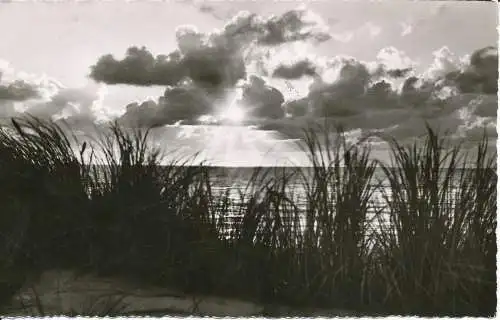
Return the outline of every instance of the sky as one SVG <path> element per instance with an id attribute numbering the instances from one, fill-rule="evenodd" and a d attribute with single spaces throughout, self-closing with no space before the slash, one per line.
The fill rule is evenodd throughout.
<path id="1" fill-rule="evenodd" d="M 498 64 L 497 4 L 481 2 L 431 1 L 186 1 L 161 1 L 81 1 L 0 4 L 0 109 L 0 116 L 7 117 L 23 112 L 81 123 L 116 119 L 164 127 L 155 136 L 161 145 L 174 146 L 187 152 L 200 151 L 226 165 L 254 165 L 275 162 L 283 158 L 297 157 L 296 141 L 300 127 L 309 121 L 326 116 L 343 122 L 353 136 L 372 130 L 381 130 L 403 140 L 422 134 L 422 119 L 428 119 L 453 132 L 453 136 L 474 140 L 484 127 L 495 140 L 497 96 L 493 93 L 491 67 Z M 471 62 L 475 52 L 479 58 Z"/>

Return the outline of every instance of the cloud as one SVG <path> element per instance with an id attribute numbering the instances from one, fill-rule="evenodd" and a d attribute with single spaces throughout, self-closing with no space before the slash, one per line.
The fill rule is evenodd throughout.
<path id="1" fill-rule="evenodd" d="M 446 77 L 450 74 L 457 72 L 465 68 L 468 63 L 469 57 L 458 57 L 453 53 L 450 50 L 447 46 L 443 46 L 443 47 L 433 52 L 434 59 L 432 63 L 426 71 L 424 72 L 423 77 L 434 80 Z"/>
<path id="2" fill-rule="evenodd" d="M 111 119 L 113 116 L 103 104 L 103 99 L 106 93 L 106 87 L 102 85 L 98 85 L 94 83 L 90 83 L 86 86 L 81 88 L 69 88 L 57 81 L 44 75 L 29 74 L 24 72 L 17 71 L 6 62 L 0 62 L 0 72 L 2 76 L 0 78 L 0 116 L 4 122 L 8 118 L 29 114 L 46 120 L 60 121 L 65 120 L 75 125 L 80 124 L 90 125 L 94 123 Z"/>
<path id="3" fill-rule="evenodd" d="M 138 85 L 164 85 L 168 87 L 160 98 L 129 104 L 121 120 L 142 125 L 187 124 L 223 124 L 224 112 L 232 108 L 239 108 L 245 115 L 244 126 L 249 124 L 294 131 L 299 124 L 326 118 L 342 123 L 350 130 L 387 130 L 402 139 L 417 136 L 425 131 L 424 121 L 429 121 L 433 126 L 446 128 L 456 133 L 475 134 L 480 127 L 491 126 L 491 119 L 496 117 L 495 98 L 498 63 L 497 48 L 490 47 L 479 50 L 466 57 L 457 57 L 446 47 L 436 50 L 433 61 L 424 72 L 417 73 L 416 63 L 402 51 L 392 47 L 382 48 L 373 61 L 361 61 L 352 57 L 338 56 L 330 58 L 312 56 L 306 43 L 332 39 L 349 41 L 354 34 L 367 33 L 374 38 L 383 30 L 369 22 L 352 32 L 330 35 L 319 17 L 300 7 L 278 16 L 264 17 L 247 12 L 239 12 L 221 28 L 210 33 L 201 32 L 189 25 L 176 29 L 177 47 L 170 55 L 156 57 L 144 48 L 131 48 L 121 61 L 109 56 L 102 57 L 92 69 L 94 80 L 110 83 L 124 83 Z M 311 81 L 308 90 L 288 101 L 277 88 L 288 81 L 299 80 Z M 403 34 L 411 31 L 415 24 L 404 24 Z M 459 112 L 470 108 L 470 115 L 465 117 Z"/>
<path id="4" fill-rule="evenodd" d="M 482 117 L 477 115 L 475 111 L 480 106 L 488 103 L 483 96 L 474 95 L 460 96 L 447 100 L 443 106 L 444 109 L 449 111 L 436 114 L 430 118 L 422 118 L 421 113 L 418 113 L 411 117 L 408 117 L 386 132 L 400 140 L 411 139 L 425 134 L 425 119 L 434 129 L 443 133 L 447 132 L 451 134 L 449 137 L 453 140 L 462 140 L 466 142 L 476 141 L 480 139 L 485 132 L 490 139 L 497 139 L 495 124 L 497 120 L 493 117 Z"/>
<path id="5" fill-rule="evenodd" d="M 408 106 L 415 107 L 425 107 L 431 104 L 442 100 L 441 95 L 443 88 L 441 82 L 435 82 L 430 79 L 420 78 L 416 76 L 411 76 L 405 80 L 400 90 L 400 96 L 401 102 Z"/>
<path id="6" fill-rule="evenodd" d="M 131 125 L 148 126 L 161 126 L 167 124 L 173 124 L 178 122 L 196 124 L 217 124 L 222 122 L 228 109 L 234 107 L 241 109 L 245 114 L 245 121 L 254 121 L 260 119 L 272 119 L 283 118 L 285 113 L 282 107 L 284 100 L 282 93 L 275 88 L 268 85 L 262 77 L 250 76 L 247 80 L 240 82 L 237 87 L 228 92 L 218 95 L 198 86 L 194 82 L 189 81 L 177 86 L 168 87 L 163 95 L 156 101 L 150 99 L 140 103 L 135 102 L 128 105 L 125 113 L 119 120 Z"/>
<path id="7" fill-rule="evenodd" d="M 480 98 L 480 103 L 477 104 L 473 111 L 474 114 L 480 117 L 491 118 L 496 118 L 497 116 L 498 104 L 498 100 L 497 96 L 493 95 L 481 95 Z"/>
<path id="8" fill-rule="evenodd" d="M 204 88 L 211 88 L 216 90 L 222 88 L 233 87 L 238 81 L 246 76 L 245 65 L 243 60 L 241 57 L 235 56 L 221 49 L 208 49 L 203 52 L 199 52 L 186 55 L 184 59 L 184 66 L 188 73 L 189 78 L 197 85 Z"/>
<path id="9" fill-rule="evenodd" d="M 348 43 L 349 42 L 353 39 L 354 35 L 354 32 L 350 31 L 345 31 L 347 32 L 338 33 L 334 33 L 331 35 L 334 40 L 344 43 Z"/>
<path id="10" fill-rule="evenodd" d="M 443 101 L 439 107 L 430 105 L 425 108 L 413 108 L 396 105 L 393 109 L 375 108 L 367 108 L 362 112 L 327 118 L 323 118 L 303 116 L 296 116 L 262 124 L 260 128 L 266 130 L 278 130 L 290 138 L 301 138 L 301 128 L 312 123 L 317 124 L 323 124 L 327 121 L 332 124 L 341 124 L 344 129 L 359 136 L 377 132 L 381 132 L 396 139 L 401 142 L 408 142 L 426 134 L 426 122 L 434 129 L 442 133 L 448 133 L 451 140 L 469 142 L 479 140 L 485 131 L 489 139 L 496 139 L 496 118 L 492 114 L 497 102 L 496 97 L 476 94 L 458 94 L 458 95 Z M 488 110 L 489 117 L 485 114 L 479 115 L 479 109 Z M 304 111 L 300 108 L 306 102 L 300 99 L 301 104 L 296 104 L 297 109 Z"/>
<path id="11" fill-rule="evenodd" d="M 266 60 L 262 64 L 266 65 L 273 77 L 287 79 L 296 79 L 307 76 L 312 77 L 316 75 L 321 75 L 322 79 L 337 78 L 340 66 L 349 61 L 357 61 L 351 57 L 337 56 L 333 58 L 327 59 L 309 54 L 306 49 L 293 51 L 288 50 L 284 53 L 279 51 L 274 51 L 269 55 L 265 57 L 260 57 Z M 412 73 L 416 63 L 403 52 L 393 47 L 387 47 L 380 50 L 376 57 L 376 60 L 371 62 L 358 61 L 357 63 L 365 67 L 373 80 L 376 80 L 384 77 L 391 78 L 404 78 L 408 76 Z M 286 61 L 284 62 L 275 62 L 277 61 Z"/>
<path id="12" fill-rule="evenodd" d="M 286 79 L 298 79 L 304 76 L 313 76 L 317 73 L 316 71 L 316 67 L 312 61 L 308 60 L 302 60 L 296 62 L 292 64 L 281 64 L 276 67 L 271 75 L 274 77 Z"/>
<path id="13" fill-rule="evenodd" d="M 186 75 L 186 70 L 182 68 L 181 59 L 181 55 L 175 51 L 168 55 L 159 55 L 155 57 L 144 47 L 140 48 L 136 47 L 131 47 L 127 50 L 125 58 L 121 60 L 117 60 L 111 55 L 102 56 L 91 69 L 90 77 L 96 81 L 108 84 L 126 84 L 146 86 L 155 85 L 174 85 L 183 79 Z"/>
<path id="14" fill-rule="evenodd" d="M 464 93 L 473 93 L 471 92 L 490 94 L 496 94 L 498 90 L 498 47 L 489 46 L 478 50 L 472 53 L 470 57 L 469 65 L 463 70 L 459 72 L 450 72 L 447 76 L 456 82 L 459 89 Z"/>
<path id="15" fill-rule="evenodd" d="M 163 96 L 159 98 L 158 105 L 160 109 L 160 119 L 168 119 L 169 122 L 173 121 L 177 121 L 185 119 L 190 120 L 205 114 L 209 114 L 212 110 L 213 98 L 207 94 L 204 90 L 197 87 L 191 84 L 185 84 L 187 85 L 167 88 Z"/>
<path id="16" fill-rule="evenodd" d="M 323 42 L 330 39 L 328 29 L 320 17 L 302 6 L 278 16 L 264 17 L 246 12 L 241 12 L 236 15 L 220 30 L 205 34 L 190 26 L 179 27 L 176 31 L 178 49 L 167 55 L 161 55 L 155 56 L 145 48 L 129 47 L 123 60 L 117 60 L 111 55 L 103 55 L 91 69 L 90 77 L 96 81 L 111 84 L 127 84 L 147 86 L 152 85 L 175 85 L 188 78 L 200 87 L 217 89 L 233 86 L 246 76 L 245 63 L 245 56 L 254 46 L 274 46 L 301 41 L 310 41 Z"/>
<path id="17" fill-rule="evenodd" d="M 350 116 L 364 112 L 369 108 L 392 108 L 400 102 L 393 80 L 406 77 L 413 72 L 414 62 L 402 52 L 392 47 L 381 49 L 374 62 L 360 61 L 352 57 L 346 57 L 338 56 L 329 60 L 323 68 L 320 77 L 316 77 L 310 88 L 308 96 L 310 113 L 317 116 Z"/>
<path id="18" fill-rule="evenodd" d="M 390 83 L 384 80 L 380 80 L 370 85 L 367 89 L 363 97 L 364 103 L 369 106 L 374 106 L 379 109 L 384 109 L 397 108 L 399 105 L 399 96 Z"/>
<path id="19" fill-rule="evenodd" d="M 288 11 L 280 16 L 272 16 L 266 20 L 264 20 L 261 26 L 263 31 L 258 40 L 259 44 L 271 45 L 275 45 L 287 42 L 311 40 L 322 42 L 329 40 L 331 37 L 328 31 L 328 27 L 321 18 L 321 17 L 301 6 L 300 8 Z"/>
<path id="20" fill-rule="evenodd" d="M 300 97 L 284 102 L 284 97 L 278 90 L 268 85 L 263 78 L 251 76 L 237 86 L 242 89 L 237 103 L 245 112 L 250 122 L 268 119 L 282 119 L 286 116 L 293 118 L 311 118 L 332 117 L 340 121 L 346 121 L 353 128 L 383 129 L 383 125 L 400 127 L 401 137 L 410 134 L 404 123 L 408 117 L 432 121 L 441 117 L 453 124 L 462 121 L 455 117 L 453 121 L 447 118 L 459 108 L 472 103 L 463 97 L 465 93 L 460 90 L 458 81 L 449 75 L 457 72 L 481 74 L 495 63 L 495 53 L 492 49 L 478 51 L 469 59 L 457 58 L 446 48 L 441 48 L 434 53 L 435 59 L 428 69 L 417 75 L 414 70 L 415 62 L 394 47 L 381 49 L 374 62 L 364 62 L 351 57 L 339 56 L 329 59 L 315 59 L 311 56 L 296 60 L 292 63 L 278 64 L 272 72 L 273 77 L 294 79 L 305 75 L 313 79 L 306 96 Z M 204 91 L 195 85 L 199 93 L 180 94 L 175 104 L 166 94 L 162 103 L 156 102 L 158 110 L 164 110 L 149 117 L 164 123 L 171 123 L 180 120 L 196 121 L 200 116 L 217 115 L 215 105 L 226 107 L 231 104 L 224 96 L 216 97 L 209 91 Z M 491 117 L 496 115 L 495 102 L 496 97 L 485 96 L 473 113 L 479 117 Z M 149 110 L 143 106 L 137 105 L 136 108 Z"/>
<path id="21" fill-rule="evenodd" d="M 208 13 L 213 14 L 215 10 L 214 7 L 211 6 L 207 4 L 201 4 L 199 8 L 200 11 L 204 13 Z"/>
<path id="22" fill-rule="evenodd" d="M 30 99 L 40 97 L 36 87 L 32 85 L 21 80 L 18 80 L 14 82 L 7 85 L 0 85 L 0 100 L 24 101 Z"/>
<path id="23" fill-rule="evenodd" d="M 309 114 L 309 101 L 308 97 L 303 97 L 305 98 L 301 98 L 289 101 L 286 102 L 283 107 L 287 115 L 291 116 L 292 117 L 303 117 Z"/>
<path id="24" fill-rule="evenodd" d="M 125 114 L 120 118 L 124 121 L 157 125 L 179 121 L 195 121 L 203 116 L 215 116 L 229 106 L 239 91 L 241 96 L 238 103 L 245 109 L 247 117 L 260 118 L 273 118 L 284 117 L 285 113 L 282 107 L 284 99 L 283 94 L 275 88 L 268 86 L 262 78 L 253 75 L 248 70 L 253 64 L 256 72 L 264 71 L 268 67 L 263 64 L 271 51 L 276 50 L 299 43 L 327 41 L 330 37 L 327 28 L 321 18 L 303 6 L 279 15 L 264 17 L 244 11 L 237 14 L 225 24 L 223 28 L 209 33 L 200 32 L 194 26 L 181 26 L 176 29 L 177 49 L 168 55 L 155 56 L 145 48 L 132 47 L 128 49 L 124 58 L 118 61 L 111 55 L 102 56 L 91 68 L 90 77 L 96 81 L 111 84 L 125 84 L 142 86 L 163 85 L 168 87 L 163 97 L 129 105 Z M 295 64 L 284 64 L 273 69 L 275 77 L 297 78 L 305 74 L 313 74 L 313 65 L 299 61 Z"/>
<path id="25" fill-rule="evenodd" d="M 329 37 L 334 40 L 343 43 L 347 43 L 351 42 L 354 38 L 356 36 L 366 39 L 366 35 L 373 39 L 379 36 L 382 32 L 382 28 L 372 22 L 367 22 L 362 25 L 352 30 L 346 30 L 338 32 L 333 32 L 333 31 L 329 33 Z"/>
<path id="26" fill-rule="evenodd" d="M 401 30 L 401 36 L 404 37 L 412 33 L 413 31 L 413 25 L 409 22 L 403 22 L 399 25 L 401 25 L 402 32 Z"/>
<path id="27" fill-rule="evenodd" d="M 353 58 L 341 58 L 333 62 L 332 66 L 336 73 L 335 81 L 327 82 L 320 77 L 315 77 L 314 82 L 311 84 L 308 96 L 310 111 L 314 116 L 325 117 L 349 115 L 361 111 L 359 105 L 355 103 L 359 97 L 363 95 L 370 80 L 370 73 L 366 66 Z"/>
<path id="28" fill-rule="evenodd" d="M 403 53 L 394 48 L 382 49 L 374 62 L 365 62 L 347 57 L 338 57 L 329 60 L 327 68 L 323 68 L 310 87 L 308 95 L 285 103 L 284 107 L 290 118 L 264 126 L 288 132 L 312 120 L 327 116 L 334 122 L 341 123 L 348 130 L 361 130 L 366 133 L 376 130 L 381 130 L 402 141 L 425 134 L 425 121 L 437 130 L 451 132 L 453 139 L 463 138 L 467 140 L 478 139 L 484 130 L 491 139 L 496 138 L 497 97 L 495 93 L 497 79 L 498 57 L 496 48 L 490 47 L 478 50 L 465 57 L 456 57 L 448 48 L 444 47 L 434 52 L 434 60 L 428 68 L 418 75 L 413 68 L 415 63 Z"/>
<path id="29" fill-rule="evenodd" d="M 238 104 L 244 109 L 246 114 L 252 117 L 258 118 L 275 119 L 283 118 L 285 116 L 285 112 L 282 106 L 284 102 L 284 97 L 282 93 L 274 87 L 268 86 L 262 78 L 255 76 L 250 76 L 247 82 L 243 84 L 242 93 L 242 97 Z"/>
<path id="30" fill-rule="evenodd" d="M 413 70 L 416 64 L 413 60 L 408 57 L 403 51 L 399 50 L 394 47 L 387 47 L 380 50 L 376 57 L 377 58 L 374 74 L 381 77 L 388 76 L 392 78 L 403 78 L 408 76 Z"/>
<path id="31" fill-rule="evenodd" d="M 412 75 L 405 79 L 400 91 L 402 101 L 414 106 L 432 105 L 441 101 L 460 94 L 474 93 L 478 94 L 495 95 L 498 89 L 497 85 L 498 77 L 498 51 L 496 47 L 488 47 L 477 50 L 470 55 L 460 58 L 455 56 L 446 46 L 434 52 L 434 60 L 427 70 L 418 76 Z"/>
<path id="32" fill-rule="evenodd" d="M 288 116 L 340 117 L 354 116 L 365 112 L 370 108 L 393 108 L 399 104 L 399 97 L 394 86 L 394 79 L 405 78 L 413 71 L 414 62 L 402 52 L 394 48 L 390 47 L 381 50 L 377 57 L 376 61 L 370 62 L 360 61 L 352 57 L 339 56 L 326 60 L 319 59 L 315 60 L 309 57 L 297 61 L 291 66 L 307 66 L 316 73 L 296 72 L 293 76 L 306 75 L 311 76 L 313 79 L 306 97 L 295 99 L 286 103 L 284 107 Z M 281 65 L 272 74 L 276 76 L 280 75 L 277 71 Z M 299 68 L 294 68 L 294 71 L 299 71 Z"/>
<path id="33" fill-rule="evenodd" d="M 242 55 L 238 52 L 238 48 L 222 39 L 216 38 L 211 41 L 204 35 L 192 28 L 185 26 L 178 28 L 176 35 L 179 49 L 167 55 L 159 55 L 155 57 L 144 47 L 140 48 L 132 47 L 128 49 L 125 58 L 117 60 L 111 55 L 102 56 L 91 69 L 90 77 L 96 81 L 111 84 L 126 84 L 142 86 L 161 85 L 174 86 L 188 78 L 200 86 L 217 88 L 225 86 L 232 86 L 246 74 Z"/>
<path id="34" fill-rule="evenodd" d="M 61 87 L 61 84 L 56 81 L 45 76 L 44 75 L 40 76 L 17 71 L 6 61 L 0 59 L 0 100 L 4 102 L 9 101 L 14 101 L 19 102 L 37 99 L 44 99 L 49 96 L 50 96 Z"/>
<path id="35" fill-rule="evenodd" d="M 155 125 L 155 122 L 161 121 L 158 114 L 159 112 L 158 102 L 149 99 L 141 103 L 135 102 L 127 105 L 125 113 L 121 116 L 119 120 L 123 123 L 140 127 Z"/>
<path id="36" fill-rule="evenodd" d="M 120 120 L 130 125 L 147 126 L 159 126 L 167 124 L 172 124 L 180 120 L 193 121 L 203 115 L 209 114 L 213 110 L 212 106 L 215 100 L 212 96 L 203 89 L 198 87 L 191 81 L 179 85 L 167 87 L 163 95 L 156 100 L 149 99 L 140 103 L 135 102 L 127 105 L 125 113 L 121 116 Z"/>
<path id="37" fill-rule="evenodd" d="M 26 108 L 25 112 L 37 117 L 55 120 L 63 120 L 71 122 L 84 122 L 87 124 L 91 124 L 95 122 L 110 120 L 111 116 L 103 105 L 103 100 L 106 93 L 106 86 L 90 83 L 82 88 L 62 88 L 46 101 L 32 104 Z"/>
<path id="38" fill-rule="evenodd" d="M 380 35 L 382 31 L 382 28 L 379 26 L 371 22 L 367 22 L 363 27 L 365 28 L 370 36 L 370 37 L 374 38 Z"/>
<path id="39" fill-rule="evenodd" d="M 431 19 L 444 13 L 448 10 L 448 5 L 442 3 L 435 5 L 430 7 L 430 11 L 428 15 L 417 19 L 411 18 L 407 20 L 400 23 L 401 29 L 401 36 L 404 37 L 409 35 L 423 26 Z"/>

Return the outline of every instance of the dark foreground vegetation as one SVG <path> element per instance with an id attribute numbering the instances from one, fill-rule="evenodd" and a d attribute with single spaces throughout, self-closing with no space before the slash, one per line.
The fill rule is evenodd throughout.
<path id="1" fill-rule="evenodd" d="M 75 151 L 73 137 L 58 127 L 35 119 L 17 119 L 10 127 L 0 129 L 0 300 L 4 304 L 25 281 L 26 276 L 51 269 L 64 268 L 106 275 L 119 275 L 195 293 L 237 297 L 257 301 L 302 307 L 335 307 L 376 314 L 461 315 L 492 316 L 496 309 L 496 152 L 488 153 L 486 140 L 479 142 L 471 158 L 458 147 L 446 147 L 446 141 L 429 129 L 426 141 L 405 147 L 391 141 L 393 162 L 388 166 L 370 159 L 368 147 L 346 145 L 344 140 L 316 134 L 314 130 L 305 131 L 306 145 L 313 164 L 312 178 L 300 169 L 293 173 L 273 169 L 256 171 L 248 188 L 241 191 L 241 219 L 235 220 L 231 234 L 225 231 L 231 204 L 230 195 L 216 196 L 212 189 L 209 168 L 202 166 L 188 166 L 186 161 L 160 166 L 162 154 L 148 143 L 148 131 L 127 132 L 114 125 L 101 139 L 76 142 L 79 150 Z M 373 195 L 378 186 L 372 182 L 376 166 L 382 166 L 389 187 L 381 189 L 385 197 L 384 213 L 373 203 Z M 296 191 L 290 188 L 291 174 L 302 181 L 307 199 L 306 209 L 296 205 Z M 458 192 L 451 191 L 458 184 Z"/>

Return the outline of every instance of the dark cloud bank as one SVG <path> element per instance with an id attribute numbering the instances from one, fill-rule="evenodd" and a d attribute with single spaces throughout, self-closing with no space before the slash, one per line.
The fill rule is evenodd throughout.
<path id="1" fill-rule="evenodd" d="M 282 118 L 286 115 L 283 106 L 284 98 L 282 93 L 270 86 L 258 75 L 247 74 L 247 65 L 257 58 L 251 54 L 252 48 L 259 47 L 273 47 L 299 41 L 323 42 L 330 39 L 326 28 L 314 14 L 304 9 L 287 11 L 282 15 L 265 18 L 246 12 L 240 13 L 227 23 L 222 30 L 206 34 L 198 32 L 194 27 L 179 27 L 176 32 L 178 49 L 170 54 L 155 56 L 145 48 L 132 47 L 127 50 L 126 55 L 122 60 L 117 60 L 111 55 L 102 56 L 91 69 L 90 77 L 97 81 L 109 84 L 128 84 L 141 86 L 154 85 L 167 85 L 164 95 L 156 101 L 146 101 L 141 104 L 133 103 L 127 106 L 127 110 L 122 119 L 137 122 L 143 125 L 158 125 L 174 123 L 180 120 L 193 121 L 201 116 L 212 114 L 224 104 L 228 104 L 229 96 L 236 94 L 240 96 L 238 104 L 243 107 L 248 118 Z M 275 77 L 293 76 L 297 71 L 289 71 L 276 69 Z"/>
<path id="2" fill-rule="evenodd" d="M 482 48 L 472 53 L 468 62 L 462 65 L 451 60 L 449 51 L 444 48 L 435 53 L 435 62 L 425 74 L 416 74 L 411 64 L 390 65 L 391 58 L 399 58 L 404 54 L 393 48 L 383 49 L 380 55 L 390 58 L 369 62 L 359 61 L 353 58 L 340 56 L 321 62 L 308 58 L 297 58 L 291 63 L 280 63 L 260 74 L 250 74 L 247 69 L 251 63 L 259 62 L 263 65 L 263 56 L 251 55 L 255 48 L 270 48 L 305 41 L 323 42 L 330 39 L 327 29 L 318 17 L 306 10 L 292 10 L 281 15 L 265 18 L 249 13 L 241 13 L 228 22 L 223 29 L 209 34 L 198 32 L 194 28 L 184 27 L 177 30 L 178 49 L 170 54 L 155 56 L 145 48 L 130 47 L 122 61 L 108 55 L 104 56 L 92 67 L 91 78 L 109 84 L 123 83 L 141 86 L 148 85 L 167 85 L 164 95 L 157 99 L 128 105 L 122 120 L 156 126 L 175 123 L 179 121 L 194 122 L 201 116 L 217 114 L 218 108 L 232 91 L 239 91 L 239 106 L 244 108 L 248 119 L 269 120 L 273 119 L 313 117 L 328 117 L 355 123 L 364 115 L 392 110 L 391 119 L 397 114 L 433 120 L 453 112 L 460 107 L 467 106 L 474 98 L 473 94 L 494 95 L 497 91 L 498 52 L 496 47 Z M 314 79 L 306 95 L 291 101 L 285 101 L 283 94 L 266 83 L 265 75 L 275 79 L 292 80 L 306 78 Z M 483 96 L 487 103 L 480 103 L 474 112 L 496 117 L 496 106 Z M 364 127 L 377 127 L 399 124 L 400 118 L 393 121 L 372 121 Z M 448 105 L 458 103 L 455 95 L 469 95 L 463 105 Z M 329 72 L 337 75 L 329 80 L 325 76 Z"/>

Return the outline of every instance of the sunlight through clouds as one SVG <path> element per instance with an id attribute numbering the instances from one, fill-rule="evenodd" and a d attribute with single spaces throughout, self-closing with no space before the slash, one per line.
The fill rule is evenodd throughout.
<path id="1" fill-rule="evenodd" d="M 485 128 L 493 139 L 492 123 L 496 119 L 495 98 L 497 75 L 490 71 L 498 67 L 498 51 L 490 34 L 483 30 L 489 20 L 483 18 L 474 24 L 467 20 L 452 29 L 464 35 L 463 39 L 451 34 L 445 23 L 464 16 L 466 12 L 457 5 L 398 4 L 398 8 L 371 5 L 369 15 L 352 4 L 339 4 L 339 10 L 328 11 L 326 3 L 280 4 L 274 3 L 258 9 L 228 2 L 211 5 L 195 14 L 210 21 L 163 19 L 162 23 L 171 24 L 156 35 L 144 25 L 134 25 L 134 32 L 121 33 L 119 44 L 99 47 L 92 51 L 93 59 L 81 76 L 87 83 L 79 86 L 64 85 L 46 76 L 21 72 L 5 61 L 0 62 L 0 114 L 4 122 L 9 117 L 28 113 L 58 122 L 65 121 L 79 131 L 95 124 L 104 124 L 114 121 L 129 127 L 153 127 L 156 132 L 165 132 L 163 138 L 170 148 L 194 153 L 200 151 L 222 161 L 243 163 L 245 159 L 278 158 L 281 154 L 298 152 L 293 141 L 300 138 L 300 129 L 312 122 L 329 121 L 342 124 L 351 135 L 357 136 L 379 130 L 394 134 L 396 139 L 411 139 L 421 134 L 424 121 L 450 129 L 451 134 L 474 140 L 479 128 Z M 138 43 L 131 34 L 147 34 L 150 39 L 157 37 L 162 46 Z M 350 12 L 358 12 L 350 20 L 343 17 Z M 74 45 L 82 54 L 86 52 L 82 44 Z M 64 55 L 58 61 L 68 68 Z M 470 11 L 479 12 L 478 6 L 471 6 Z M 17 55 L 10 54 L 6 59 L 15 59 Z M 47 38 L 55 49 L 58 44 Z M 137 14 L 142 10 L 143 6 L 137 6 Z M 96 43 L 112 43 L 101 39 Z"/>

